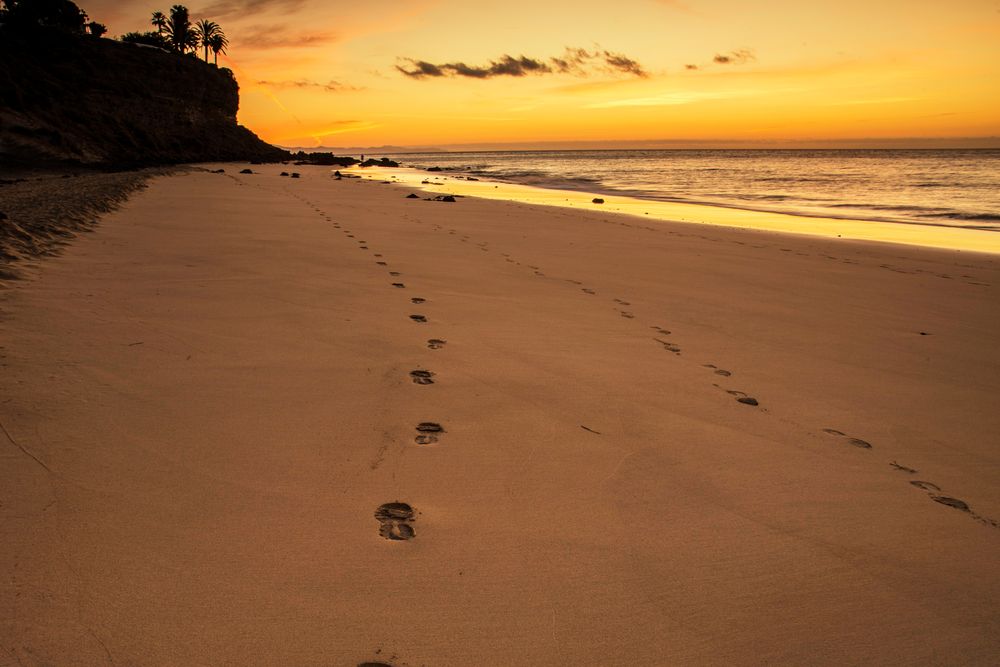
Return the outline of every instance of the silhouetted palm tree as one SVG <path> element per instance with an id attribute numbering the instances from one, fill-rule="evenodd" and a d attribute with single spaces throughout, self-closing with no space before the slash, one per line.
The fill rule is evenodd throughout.
<path id="1" fill-rule="evenodd" d="M 218 53 L 226 53 L 226 48 L 228 45 L 228 41 L 221 29 L 210 38 L 208 45 L 212 50 L 214 54 L 214 64 L 217 66 Z"/>
<path id="2" fill-rule="evenodd" d="M 162 34 L 167 25 L 167 17 L 162 13 L 164 12 L 156 11 L 152 13 L 151 22 L 152 25 L 157 28 L 157 33 Z"/>
<path id="3" fill-rule="evenodd" d="M 198 37 L 191 25 L 188 9 L 182 5 L 173 5 L 170 11 L 170 16 L 166 25 L 166 32 L 172 47 L 176 52 L 185 53 L 190 49 L 196 49 L 198 45 Z"/>
<path id="4" fill-rule="evenodd" d="M 204 47 L 204 60 L 207 62 L 208 51 L 210 46 L 210 42 L 215 35 L 221 32 L 219 26 L 213 21 L 206 19 L 202 19 L 195 24 L 194 31 L 198 37 L 201 45 Z"/>

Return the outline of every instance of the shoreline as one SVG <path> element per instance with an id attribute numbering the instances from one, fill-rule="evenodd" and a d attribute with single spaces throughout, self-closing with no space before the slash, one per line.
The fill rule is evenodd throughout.
<path id="1" fill-rule="evenodd" d="M 951 226 L 930 222 L 926 223 L 853 218 L 772 211 L 731 205 L 658 200 L 594 191 L 561 189 L 490 180 L 482 176 L 472 181 L 414 168 L 351 167 L 340 171 L 358 175 L 370 180 L 388 180 L 432 194 L 449 194 L 577 209 L 615 212 L 644 219 L 762 230 L 802 236 L 869 241 L 981 253 L 991 255 L 1000 254 L 1000 233 L 976 228 Z M 592 204 L 594 198 L 604 199 L 604 204 Z"/>
<path id="2" fill-rule="evenodd" d="M 470 197 L 451 203 L 406 198 L 407 190 L 360 179 L 333 180 L 330 169 L 258 165 L 246 176 L 231 162 L 156 179 L 0 297 L 0 426 L 0 569 L 15 594 L 0 595 L 2 652 L 11 662 L 153 664 L 437 665 L 694 664 L 928 664 L 942 659 L 987 666 L 999 655 L 1000 489 L 997 485 L 1000 375 L 1000 264 L 990 255 L 690 224 Z"/>

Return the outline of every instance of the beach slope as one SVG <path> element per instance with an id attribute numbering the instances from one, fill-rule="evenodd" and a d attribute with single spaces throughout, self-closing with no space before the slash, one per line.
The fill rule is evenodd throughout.
<path id="1" fill-rule="evenodd" d="M 1000 650 L 1000 489 L 998 485 L 1000 266 L 995 256 L 646 220 L 622 215 L 461 198 L 454 203 L 405 198 L 406 188 L 355 179 L 334 180 L 323 168 L 303 167 L 300 179 L 281 178 L 279 165 L 245 175 L 227 164 L 225 174 L 194 172 L 159 178 L 29 279 L 0 292 L 0 574 L 0 662 L 14 664 L 561 665 L 996 664 Z"/>

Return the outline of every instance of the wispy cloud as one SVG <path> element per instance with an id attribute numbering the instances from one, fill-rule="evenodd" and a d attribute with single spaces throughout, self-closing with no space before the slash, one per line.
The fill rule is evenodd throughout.
<path id="1" fill-rule="evenodd" d="M 753 51 L 749 49 L 743 48 L 723 54 L 716 54 L 713 59 L 714 63 L 722 65 L 735 64 L 737 65 L 755 61 L 756 57 Z"/>
<path id="2" fill-rule="evenodd" d="M 324 83 L 303 79 L 298 80 L 285 80 L 273 81 L 263 80 L 257 81 L 257 84 L 282 89 L 288 88 L 311 89 L 321 90 L 327 92 L 354 92 L 364 90 L 364 88 L 342 83 L 334 80 Z"/>
<path id="3" fill-rule="evenodd" d="M 217 1 L 192 13 L 196 16 L 206 16 L 214 20 L 245 17 L 263 13 L 273 10 L 285 15 L 296 12 L 306 4 L 306 0 L 217 0 Z"/>
<path id="4" fill-rule="evenodd" d="M 240 31 L 238 38 L 239 44 L 246 47 L 256 49 L 293 48 L 302 48 L 326 44 L 338 40 L 339 34 L 332 32 L 302 32 L 288 28 L 284 23 L 277 25 L 255 25 L 244 28 Z"/>
<path id="5" fill-rule="evenodd" d="M 397 71 L 410 78 L 417 79 L 447 77 L 461 77 L 483 79 L 501 76 L 520 77 L 545 74 L 570 74 L 578 76 L 585 76 L 598 72 L 628 75 L 645 78 L 647 74 L 639 62 L 623 54 L 597 48 L 591 51 L 580 48 L 567 48 L 561 56 L 539 59 L 522 55 L 517 57 L 506 54 L 484 65 L 470 66 L 463 62 L 437 64 L 412 58 L 401 58 L 401 63 L 396 65 Z"/>

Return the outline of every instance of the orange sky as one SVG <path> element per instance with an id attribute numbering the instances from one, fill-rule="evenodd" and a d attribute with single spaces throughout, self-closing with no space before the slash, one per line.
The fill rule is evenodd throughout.
<path id="1" fill-rule="evenodd" d="M 232 42 L 225 64 L 233 68 L 241 85 L 240 121 L 268 141 L 287 146 L 420 146 L 610 142 L 608 146 L 646 141 L 778 144 L 871 138 L 991 137 L 971 144 L 1000 145 L 1000 0 L 811 0 L 771 0 L 765 4 L 734 0 L 508 1 L 482 4 L 465 0 L 208 0 L 190 4 L 192 18 L 210 18 L 220 23 Z M 80 5 L 115 34 L 148 27 L 149 13 L 170 5 L 128 0 L 81 0 Z"/>

